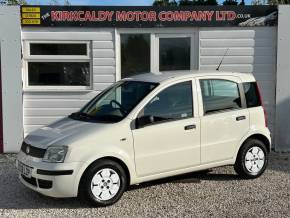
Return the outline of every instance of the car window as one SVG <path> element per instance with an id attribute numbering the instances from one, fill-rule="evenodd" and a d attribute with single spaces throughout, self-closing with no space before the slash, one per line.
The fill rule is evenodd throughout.
<path id="1" fill-rule="evenodd" d="M 203 101 L 204 111 L 206 113 L 214 112 L 222 110 L 234 109 L 241 108 L 241 100 L 239 92 L 238 84 L 232 81 L 219 79 L 202 79 L 201 81 L 200 79 L 200 84 L 201 88 Z"/>
<path id="2" fill-rule="evenodd" d="M 150 118 L 150 123 L 153 123 L 163 121 L 181 119 L 191 117 L 193 116 L 193 106 L 192 89 L 192 85 L 191 81 L 188 81 L 173 85 L 165 89 L 156 95 L 144 108 L 139 116 L 140 117 L 145 117 Z"/>

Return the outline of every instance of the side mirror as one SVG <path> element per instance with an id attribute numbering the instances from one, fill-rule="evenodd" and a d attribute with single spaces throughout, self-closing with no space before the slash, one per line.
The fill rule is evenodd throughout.
<path id="1" fill-rule="evenodd" d="M 145 126 L 154 122 L 154 117 L 150 115 L 145 115 L 147 116 L 143 116 L 136 119 L 136 128 L 141 128 Z"/>

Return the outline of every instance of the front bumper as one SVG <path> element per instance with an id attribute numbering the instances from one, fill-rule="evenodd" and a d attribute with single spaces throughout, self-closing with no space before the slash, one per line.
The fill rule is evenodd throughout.
<path id="1" fill-rule="evenodd" d="M 17 157 L 16 164 L 17 166 L 20 160 L 20 162 L 32 168 L 31 177 L 32 178 L 28 178 L 23 175 L 19 173 L 19 178 L 22 183 L 27 187 L 44 195 L 54 197 L 76 197 L 78 193 L 78 183 L 76 180 L 76 176 L 82 166 L 83 162 L 61 163 L 52 163 L 42 162 L 42 159 L 38 158 L 35 158 L 25 154 L 24 152 L 20 151 Z"/>

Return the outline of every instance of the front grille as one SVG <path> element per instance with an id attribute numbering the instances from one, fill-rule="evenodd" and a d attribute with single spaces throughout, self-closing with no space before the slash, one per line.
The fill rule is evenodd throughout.
<path id="1" fill-rule="evenodd" d="M 21 148 L 22 151 L 28 155 L 34 157 L 39 158 L 43 158 L 46 151 L 46 149 L 38 148 L 30 145 L 25 142 L 23 142 Z"/>
<path id="2" fill-rule="evenodd" d="M 26 177 L 23 175 L 21 175 L 24 180 L 28 183 L 36 187 L 37 185 L 36 178 L 32 177 L 30 178 Z"/>

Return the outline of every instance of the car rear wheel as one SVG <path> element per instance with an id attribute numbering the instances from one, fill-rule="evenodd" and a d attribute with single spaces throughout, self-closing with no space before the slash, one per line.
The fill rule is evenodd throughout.
<path id="1" fill-rule="evenodd" d="M 238 175 L 242 177 L 243 178 L 249 179 L 256 178 L 262 175 L 266 168 L 268 163 L 268 153 L 267 149 L 265 145 L 262 141 L 255 139 L 251 139 L 247 141 L 246 141 L 244 145 L 241 148 L 238 154 L 234 168 Z"/>
<path id="2" fill-rule="evenodd" d="M 86 172 L 81 181 L 79 194 L 82 199 L 88 201 L 95 206 L 108 206 L 113 204 L 117 202 L 121 197 L 125 190 L 127 185 L 127 181 L 126 174 L 123 168 L 117 163 L 113 161 L 109 160 L 100 160 L 91 166 Z"/>

